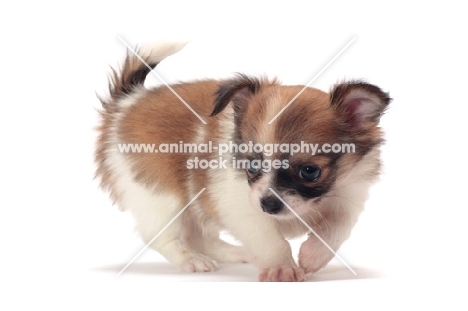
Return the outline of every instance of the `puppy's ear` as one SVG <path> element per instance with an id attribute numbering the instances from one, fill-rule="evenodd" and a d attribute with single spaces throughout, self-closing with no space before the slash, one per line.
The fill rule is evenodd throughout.
<path id="1" fill-rule="evenodd" d="M 214 108 L 210 116 L 214 116 L 218 114 L 225 109 L 225 108 L 232 100 L 234 107 L 235 111 L 242 109 L 249 99 L 260 90 L 261 83 L 258 79 L 252 78 L 242 74 L 240 74 L 235 78 L 227 81 L 219 87 L 218 91 L 215 94 L 216 98 L 214 104 Z"/>
<path id="2" fill-rule="evenodd" d="M 343 119 L 351 130 L 355 130 L 359 131 L 367 128 L 371 126 L 376 126 L 385 110 L 388 106 L 391 100 L 388 94 L 383 92 L 379 87 L 360 81 L 352 81 L 335 85 L 330 94 L 331 105 Z"/>

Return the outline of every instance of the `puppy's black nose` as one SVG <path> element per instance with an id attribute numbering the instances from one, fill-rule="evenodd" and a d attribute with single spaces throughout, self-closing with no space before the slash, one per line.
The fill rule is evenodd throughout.
<path id="1" fill-rule="evenodd" d="M 261 199 L 261 206 L 263 211 L 268 213 L 271 214 L 276 214 L 280 212 L 283 208 L 283 204 L 280 200 L 275 197 L 267 197 Z"/>

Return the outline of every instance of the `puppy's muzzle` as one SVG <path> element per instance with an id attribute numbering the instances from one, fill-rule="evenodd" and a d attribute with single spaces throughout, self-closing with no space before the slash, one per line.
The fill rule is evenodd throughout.
<path id="1" fill-rule="evenodd" d="M 274 197 L 267 197 L 261 199 L 261 206 L 263 211 L 270 214 L 277 214 L 284 208 L 283 204 L 278 198 Z"/>

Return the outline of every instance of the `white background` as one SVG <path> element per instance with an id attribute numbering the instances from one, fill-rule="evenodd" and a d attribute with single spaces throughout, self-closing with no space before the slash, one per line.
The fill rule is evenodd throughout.
<path id="1" fill-rule="evenodd" d="M 279 4 L 233 2 L 229 4 L 198 2 L 112 2 L 69 4 L 65 2 L 33 1 L 14 5 L 1 4 L 0 15 L 1 46 L 0 73 L 2 95 L 0 116 L 1 154 L 0 238 L 1 246 L 0 283 L 2 287 L 0 305 L 13 309 L 47 307 L 51 309 L 170 309 L 206 307 L 210 309 L 306 308 L 415 309 L 424 305 L 453 310 L 466 308 L 466 236 L 466 157 L 467 67 L 466 9 L 451 2 L 411 4 L 386 4 L 360 1 L 303 3 L 290 1 Z M 116 273 L 144 246 L 134 233 L 131 215 L 118 212 L 93 180 L 94 166 L 92 159 L 99 104 L 94 92 L 105 94 L 109 67 L 121 61 L 125 51 L 119 35 L 132 45 L 163 38 L 192 40 L 183 51 L 162 63 L 156 70 L 169 82 L 199 78 L 228 77 L 237 72 L 277 76 L 286 84 L 306 84 L 354 36 L 355 41 L 312 85 L 326 91 L 336 82 L 346 78 L 362 78 L 380 86 L 395 99 L 381 123 L 386 131 L 387 143 L 383 150 L 385 172 L 380 183 L 375 186 L 362 216 L 351 237 L 338 253 L 359 273 L 355 278 L 338 260 L 302 284 L 215 283 L 169 282 L 177 281 L 256 281 L 254 266 L 223 266 L 217 273 L 196 275 L 179 272 L 153 251 L 147 251 L 119 278 Z M 158 84 L 151 77 L 148 84 Z"/>

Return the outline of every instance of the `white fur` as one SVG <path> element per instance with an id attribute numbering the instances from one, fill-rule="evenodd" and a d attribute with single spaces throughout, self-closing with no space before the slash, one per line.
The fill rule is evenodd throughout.
<path id="1" fill-rule="evenodd" d="M 138 55 L 148 64 L 155 63 L 159 63 L 167 57 L 172 55 L 180 51 L 188 42 L 158 42 L 156 43 L 152 43 L 146 44 L 141 47 L 137 50 Z"/>
<path id="2" fill-rule="evenodd" d="M 250 192 L 249 190 L 249 195 L 251 206 L 259 211 L 263 212 L 262 209 L 260 202 L 262 197 L 266 196 L 267 195 L 272 195 L 274 194 L 270 193 L 268 188 L 272 187 L 271 182 L 272 184 L 271 175 L 267 173 L 263 175 L 252 185 Z"/>
<path id="3" fill-rule="evenodd" d="M 266 109 L 265 114 L 263 118 L 262 123 L 258 125 L 259 135 L 259 142 L 264 144 L 269 143 L 275 141 L 274 136 L 274 132 L 270 129 L 275 125 L 269 123 L 284 107 L 284 99 L 277 93 L 273 93 L 269 95 L 268 104 L 268 109 Z"/>
<path id="4" fill-rule="evenodd" d="M 203 124 L 199 124 L 196 130 L 196 135 L 194 140 L 192 141 L 197 145 L 199 145 L 205 142 L 205 134 L 206 136 L 205 129 L 205 125 Z M 189 197 L 193 198 L 200 190 L 201 192 L 201 188 L 193 182 L 194 178 L 189 178 L 187 181 L 187 185 Z M 191 175 L 195 174 L 196 169 L 194 169 L 190 171 Z M 196 156 L 196 154 L 192 154 L 191 156 Z"/>
<path id="5" fill-rule="evenodd" d="M 199 124 L 196 130 L 196 134 L 195 138 L 193 142 L 194 143 L 198 145 L 204 143 L 206 139 L 205 138 L 206 135 L 205 126 L 204 124 Z"/>
<path id="6" fill-rule="evenodd" d="M 125 97 L 118 101 L 117 101 L 116 105 L 119 107 L 124 109 L 132 106 L 140 100 L 144 95 L 147 91 L 145 87 L 143 86 L 135 86 L 133 90 L 132 89 L 132 94 Z M 119 114 L 116 118 L 117 118 L 121 117 L 120 116 Z"/>

